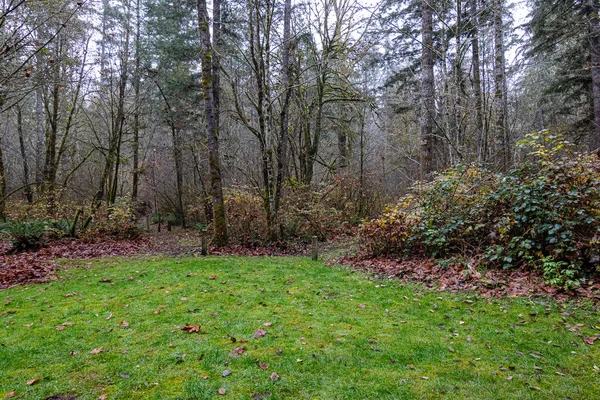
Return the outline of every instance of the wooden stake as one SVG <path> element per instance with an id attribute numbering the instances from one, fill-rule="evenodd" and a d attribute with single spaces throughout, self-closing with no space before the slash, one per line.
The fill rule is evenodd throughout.
<path id="1" fill-rule="evenodd" d="M 318 260 L 318 240 L 317 236 L 313 236 L 312 239 L 312 260 Z"/>

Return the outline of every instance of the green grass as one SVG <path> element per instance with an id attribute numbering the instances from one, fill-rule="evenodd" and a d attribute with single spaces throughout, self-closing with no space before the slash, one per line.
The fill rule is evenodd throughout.
<path id="1" fill-rule="evenodd" d="M 96 399 L 105 393 L 107 399 L 199 399 L 212 398 L 251 399 L 416 399 L 420 398 L 521 399 L 593 399 L 600 393 L 600 376 L 593 368 L 600 365 L 600 342 L 591 346 L 584 343 L 582 338 L 598 332 L 598 315 L 586 307 L 520 299 L 488 300 L 472 296 L 426 291 L 394 281 L 373 280 L 363 275 L 299 258 L 272 258 L 212 257 L 180 259 L 112 259 L 61 270 L 62 279 L 48 284 L 22 286 L 0 292 L 0 396 L 15 390 L 18 398 L 41 399 L 60 393 L 76 394 L 82 399 Z M 178 328 L 186 324 L 202 326 L 200 333 L 187 333 Z M 248 348 L 241 357 L 231 358 L 232 349 L 243 345 Z M 266 336 L 255 340 L 252 334 L 260 328 L 267 330 Z M 66 322 L 74 323 L 60 331 L 55 328 Z M 221 386 L 228 390 L 224 397 L 216 393 Z M 269 378 L 274 371 L 281 376 L 277 382 Z M 226 368 L 233 372 L 228 378 L 220 375 Z M 89 351 L 102 347 L 104 352 L 94 355 Z M 268 365 L 267 371 L 258 367 L 258 360 Z M 40 377 L 39 382 L 27 386 L 27 381 Z M 568 331 L 565 323 L 581 330 Z M 107 277 L 112 283 L 98 282 Z"/>

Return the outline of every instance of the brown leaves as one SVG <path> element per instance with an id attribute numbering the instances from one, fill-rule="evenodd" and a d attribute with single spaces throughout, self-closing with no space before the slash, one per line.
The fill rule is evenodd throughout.
<path id="1" fill-rule="evenodd" d="M 27 380 L 27 385 L 31 386 L 39 382 L 40 381 L 40 377 L 35 377 L 37 378 L 32 379 L 28 381 Z"/>
<path id="2" fill-rule="evenodd" d="M 243 353 L 246 349 L 246 346 L 240 346 L 242 347 L 235 348 L 230 355 L 230 357 L 234 358 L 238 357 L 243 354 Z"/>
<path id="3" fill-rule="evenodd" d="M 261 338 L 265 336 L 267 332 L 264 329 L 260 328 L 253 334 L 254 338 Z"/>
<path id="4" fill-rule="evenodd" d="M 275 372 L 274 372 L 270 375 L 270 379 L 273 381 L 275 381 L 279 380 L 280 376 Z"/>
<path id="5" fill-rule="evenodd" d="M 227 390 L 223 387 L 222 387 L 218 389 L 218 393 L 221 395 L 225 395 Z"/>
<path id="6" fill-rule="evenodd" d="M 15 396 L 16 394 L 16 392 L 14 391 L 10 391 L 12 392 L 9 392 L 3 397 L 7 398 L 11 398 Z"/>
<path id="7" fill-rule="evenodd" d="M 187 324 L 185 326 L 180 329 L 189 333 L 193 333 L 201 331 L 200 330 L 201 326 L 197 325 L 198 326 L 194 326 Z"/>
<path id="8" fill-rule="evenodd" d="M 0 270 L 0 290 L 14 285 L 30 282 L 44 282 L 55 278 L 54 274 L 55 260 L 60 258 L 73 259 L 86 259 L 109 256 L 128 255 L 139 253 L 151 247 L 151 243 L 142 239 L 126 240 L 115 240 L 106 238 L 96 240 L 80 241 L 67 240 L 50 242 L 47 246 L 37 250 L 14 253 L 9 253 L 10 243 L 0 244 L 0 265 L 4 266 Z M 75 294 L 69 294 L 64 297 L 71 297 Z"/>
<path id="9" fill-rule="evenodd" d="M 94 349 L 90 351 L 90 354 L 95 355 L 102 353 L 104 351 L 103 347 L 99 347 L 99 348 Z"/>
<path id="10" fill-rule="evenodd" d="M 218 275 L 215 274 L 215 275 L 210 276 L 209 278 L 210 280 L 214 280 L 217 279 Z"/>
<path id="11" fill-rule="evenodd" d="M 584 340 L 584 342 L 590 345 L 593 345 L 594 343 L 600 336 L 593 336 L 589 337 L 585 336 L 583 340 Z"/>
<path id="12" fill-rule="evenodd" d="M 262 369 L 265 370 L 269 369 L 268 368 L 268 365 L 266 363 L 259 361 L 257 361 L 258 366 Z"/>
<path id="13" fill-rule="evenodd" d="M 272 325 L 272 322 L 266 322 L 263 324 L 264 325 L 262 326 L 269 327 Z"/>
<path id="14" fill-rule="evenodd" d="M 589 298 L 597 300 L 599 296 L 596 290 L 600 288 L 597 277 L 585 283 L 576 291 L 567 292 L 546 286 L 544 277 L 535 270 L 524 268 L 506 270 L 502 269 L 488 269 L 485 273 L 477 274 L 463 264 L 458 262 L 451 265 L 442 266 L 427 258 L 397 259 L 383 256 L 374 258 L 363 255 L 354 257 L 348 256 L 329 261 L 328 264 L 339 263 L 390 279 L 395 278 L 408 282 L 424 283 L 427 288 L 435 288 L 446 291 L 476 291 L 487 297 L 508 297 L 517 296 L 530 297 L 534 294 L 548 296 L 561 300 L 575 297 L 580 298 Z"/>
<path id="15" fill-rule="evenodd" d="M 120 322 L 120 326 L 123 328 L 125 328 L 129 327 L 130 324 L 127 321 L 123 320 Z"/>

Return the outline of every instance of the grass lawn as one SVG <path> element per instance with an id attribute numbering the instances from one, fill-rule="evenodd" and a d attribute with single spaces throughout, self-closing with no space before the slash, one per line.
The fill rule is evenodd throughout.
<path id="1" fill-rule="evenodd" d="M 47 284 L 22 286 L 0 292 L 0 397 L 14 391 L 14 398 L 41 399 L 58 394 L 75 394 L 80 399 L 196 399 L 215 398 L 248 399 L 528 399 L 600 399 L 600 375 L 593 366 L 600 367 L 600 339 L 593 345 L 585 344 L 584 337 L 600 334 L 599 314 L 586 307 L 520 299 L 495 300 L 479 299 L 473 296 L 426 291 L 394 281 L 382 281 L 301 258 L 273 258 L 213 257 L 176 259 L 158 258 L 105 259 L 60 271 L 63 279 Z M 180 329 L 183 325 L 201 326 L 200 331 L 189 333 Z M 244 345 L 246 349 L 236 358 L 230 354 Z M 267 333 L 262 337 L 253 337 L 260 328 Z M 217 394 L 220 388 L 227 389 L 224 395 Z M 279 380 L 269 378 L 275 371 Z M 225 369 L 232 373 L 223 378 Z"/>

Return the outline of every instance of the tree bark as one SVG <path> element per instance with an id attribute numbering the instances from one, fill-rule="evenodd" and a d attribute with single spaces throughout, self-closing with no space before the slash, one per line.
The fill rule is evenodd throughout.
<path id="1" fill-rule="evenodd" d="M 227 226 L 222 188 L 222 183 L 219 154 L 219 148 L 218 133 L 215 123 L 215 113 L 214 92 L 212 70 L 212 48 L 210 39 L 209 22 L 206 0 L 197 0 L 198 22 L 200 41 L 200 47 L 202 70 L 202 87 L 205 109 L 205 117 L 208 143 L 211 192 L 213 203 L 213 216 L 214 238 L 216 244 L 220 245 L 224 245 L 228 242 L 227 231 Z"/>
<path id="2" fill-rule="evenodd" d="M 594 133 L 590 148 L 593 150 L 600 148 L 600 20 L 599 14 L 600 6 L 598 0 L 589 0 L 590 4 L 590 13 L 589 17 L 590 29 L 590 49 L 591 69 L 593 92 L 594 126 Z"/>
<path id="3" fill-rule="evenodd" d="M 433 41 L 433 13 L 430 3 L 435 0 L 422 0 L 421 4 L 422 12 L 422 27 L 421 84 L 421 134 L 420 157 L 420 179 L 425 180 L 429 179 L 434 168 L 433 163 L 433 153 L 434 135 L 433 137 L 435 107 L 434 100 L 434 64 Z"/>
<path id="4" fill-rule="evenodd" d="M 140 121 L 140 109 L 141 105 L 140 100 L 140 76 L 141 72 L 140 68 L 141 64 L 141 37 L 140 0 L 136 0 L 136 21 L 135 44 L 135 65 L 133 81 L 135 101 L 135 108 L 133 126 L 132 151 L 133 153 L 132 180 L 132 192 L 131 196 L 132 202 L 137 201 L 139 181 L 139 143 Z"/>
<path id="5" fill-rule="evenodd" d="M 277 171 L 276 184 L 274 198 L 274 209 L 275 213 L 274 217 L 277 223 L 279 223 L 279 212 L 282 194 L 283 181 L 287 164 L 287 150 L 289 131 L 289 108 L 292 91 L 291 86 L 291 78 L 292 72 L 290 66 L 291 42 L 291 0 L 284 0 L 284 21 L 283 44 L 282 71 L 283 69 L 283 86 L 284 90 L 283 103 L 281 111 L 281 128 L 277 153 Z M 281 236 L 281 227 L 278 232 Z"/>
<path id="6" fill-rule="evenodd" d="M 496 122 L 495 123 L 496 138 L 498 145 L 497 153 L 499 157 L 499 166 L 502 170 L 506 170 L 510 167 L 511 161 L 511 156 L 510 141 L 507 120 L 507 103 L 506 80 L 506 73 L 504 47 L 503 11 L 504 7 L 504 0 L 494 0 L 494 49 L 495 55 L 494 59 L 495 109 Z"/>
<path id="7" fill-rule="evenodd" d="M 481 86 L 480 58 L 479 51 L 479 24 L 477 0 L 469 0 L 469 5 L 471 17 L 470 22 L 471 26 L 470 29 L 472 53 L 473 93 L 474 92 L 476 113 L 475 118 L 475 135 L 477 140 L 478 162 L 481 163 L 485 162 L 487 157 L 487 143 L 484 139 L 483 130 L 483 106 Z"/>
<path id="8" fill-rule="evenodd" d="M 28 203 L 31 204 L 33 203 L 33 195 L 29 181 L 29 167 L 25 145 L 24 135 L 23 131 L 22 110 L 21 106 L 17 104 L 16 108 L 17 124 L 17 130 L 19 141 L 20 152 L 22 161 L 23 173 L 23 178 L 24 192 Z"/>

